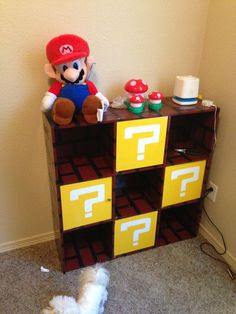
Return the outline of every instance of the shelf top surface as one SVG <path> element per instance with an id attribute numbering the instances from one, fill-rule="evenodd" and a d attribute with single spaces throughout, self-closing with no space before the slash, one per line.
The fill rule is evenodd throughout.
<path id="1" fill-rule="evenodd" d="M 204 113 L 214 112 L 216 107 L 208 107 L 202 106 L 200 99 L 196 105 L 182 106 L 174 103 L 171 97 L 167 97 L 163 99 L 163 108 L 156 112 L 149 110 L 147 105 L 144 110 L 141 114 L 135 114 L 125 109 L 116 109 L 109 107 L 107 112 L 104 113 L 104 117 L 103 122 L 99 123 L 100 124 L 114 123 L 120 121 L 140 119 L 159 117 L 166 116 L 175 116 L 195 114 Z M 69 125 L 63 126 L 59 126 L 54 123 L 52 119 L 50 114 L 46 114 L 47 119 L 51 126 L 52 127 L 58 129 L 67 128 L 71 128 L 83 126 L 92 126 L 86 122 L 81 114 L 78 115 L 76 120 L 73 120 Z"/>

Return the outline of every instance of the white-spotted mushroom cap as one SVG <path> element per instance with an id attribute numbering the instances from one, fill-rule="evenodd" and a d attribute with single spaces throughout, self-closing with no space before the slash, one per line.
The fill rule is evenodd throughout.
<path id="1" fill-rule="evenodd" d="M 132 103 L 140 103 L 144 102 L 145 98 L 141 95 L 137 94 L 135 94 L 129 97 L 129 101 Z"/>
<path id="2" fill-rule="evenodd" d="M 154 91 L 152 92 L 148 95 L 148 96 L 150 100 L 159 101 L 161 101 L 163 98 L 163 94 L 159 91 Z"/>
<path id="3" fill-rule="evenodd" d="M 136 94 L 140 93 L 144 93 L 148 90 L 148 86 L 146 82 L 141 79 L 130 79 L 125 85 L 125 90 L 129 93 Z"/>

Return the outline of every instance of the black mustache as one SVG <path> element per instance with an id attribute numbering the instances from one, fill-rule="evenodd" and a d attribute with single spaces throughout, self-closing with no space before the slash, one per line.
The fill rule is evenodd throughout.
<path id="1" fill-rule="evenodd" d="M 66 79 L 63 74 L 60 75 L 61 79 L 62 80 L 67 83 L 72 84 L 80 83 L 78 82 L 83 79 L 84 74 L 85 74 L 83 69 L 82 69 L 79 74 L 78 78 L 73 82 L 70 82 L 72 81 Z"/>

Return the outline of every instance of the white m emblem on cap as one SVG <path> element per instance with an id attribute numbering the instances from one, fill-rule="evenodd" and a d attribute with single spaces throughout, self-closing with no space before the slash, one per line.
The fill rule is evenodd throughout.
<path id="1" fill-rule="evenodd" d="M 62 55 L 69 54 L 73 52 L 73 48 L 72 46 L 68 44 L 66 44 L 62 45 L 59 49 L 59 50 Z"/>

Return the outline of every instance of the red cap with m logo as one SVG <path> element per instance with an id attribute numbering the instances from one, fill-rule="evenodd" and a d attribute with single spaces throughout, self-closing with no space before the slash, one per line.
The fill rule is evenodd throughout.
<path id="1" fill-rule="evenodd" d="M 46 54 L 48 59 L 51 64 L 56 65 L 73 61 L 74 60 L 79 59 L 85 57 L 87 57 L 90 53 L 88 44 L 85 40 L 80 37 L 76 35 L 70 34 L 64 34 L 66 35 L 61 35 L 50 40 L 46 47 Z"/>

